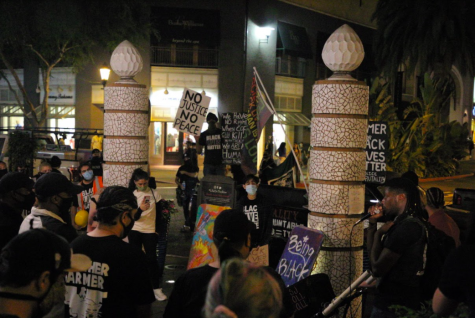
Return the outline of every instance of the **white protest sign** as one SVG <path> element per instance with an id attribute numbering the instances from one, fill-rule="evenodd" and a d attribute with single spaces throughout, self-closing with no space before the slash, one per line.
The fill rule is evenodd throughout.
<path id="1" fill-rule="evenodd" d="M 188 133 L 192 135 L 199 136 L 207 113 L 211 98 L 195 91 L 185 88 L 175 119 L 174 128 L 182 132 Z"/>

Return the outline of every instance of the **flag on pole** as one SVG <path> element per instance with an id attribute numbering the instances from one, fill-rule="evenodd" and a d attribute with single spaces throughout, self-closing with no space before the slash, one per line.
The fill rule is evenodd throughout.
<path id="1" fill-rule="evenodd" d="M 268 119 L 273 115 L 273 111 L 269 106 L 264 96 L 260 91 L 259 86 L 256 80 L 256 76 L 254 75 L 251 86 L 251 93 L 248 113 L 247 116 L 247 122 L 248 124 L 244 136 L 244 144 L 242 149 L 241 164 L 241 168 L 245 174 L 257 174 L 257 145 L 262 131 Z"/>
<path id="2" fill-rule="evenodd" d="M 285 160 L 278 166 L 272 169 L 267 169 L 262 172 L 264 178 L 267 182 L 267 184 L 277 186 L 294 188 L 296 183 L 295 180 L 295 171 L 294 167 L 296 163 L 295 157 L 290 153 Z"/>

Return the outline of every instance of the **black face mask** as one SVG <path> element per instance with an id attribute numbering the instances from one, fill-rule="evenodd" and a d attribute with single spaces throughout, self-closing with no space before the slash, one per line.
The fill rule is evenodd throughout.
<path id="1" fill-rule="evenodd" d="M 61 202 L 59 205 L 55 205 L 58 207 L 59 211 L 59 215 L 66 215 L 67 211 L 68 212 L 71 207 L 73 200 L 73 198 L 67 198 L 59 197 L 61 198 Z"/>
<path id="2" fill-rule="evenodd" d="M 0 169 L 0 178 L 4 176 L 4 175 L 8 173 L 8 170 L 6 169 Z"/>
<path id="3" fill-rule="evenodd" d="M 120 222 L 123 227 L 124 227 L 124 231 L 122 237 L 123 238 L 127 237 L 130 232 L 132 229 L 134 225 L 135 221 L 130 215 L 131 214 L 127 214 L 131 221 L 127 227 L 122 221 L 122 219 L 120 219 Z"/>

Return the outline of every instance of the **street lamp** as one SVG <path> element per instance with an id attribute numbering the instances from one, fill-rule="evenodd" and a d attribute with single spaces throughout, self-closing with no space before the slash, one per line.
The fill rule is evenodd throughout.
<path id="1" fill-rule="evenodd" d="M 108 67 L 106 63 L 105 62 L 101 68 L 100 67 L 101 82 L 102 80 L 103 89 L 104 89 L 109 78 L 110 72 L 111 71 L 109 67 Z"/>

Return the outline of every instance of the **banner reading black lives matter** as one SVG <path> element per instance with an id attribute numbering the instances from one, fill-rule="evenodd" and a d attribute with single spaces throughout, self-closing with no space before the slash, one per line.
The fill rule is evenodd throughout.
<path id="1" fill-rule="evenodd" d="M 185 89 L 175 118 L 174 127 L 176 130 L 197 136 L 201 135 L 202 126 L 206 116 L 211 99 L 210 97 L 189 89 Z"/>
<path id="2" fill-rule="evenodd" d="M 387 122 L 377 121 L 369 121 L 368 125 L 366 149 L 366 171 L 365 182 L 379 183 L 382 184 L 386 181 L 386 164 L 387 150 L 389 146 L 388 142 L 388 133 L 389 127 Z"/>

